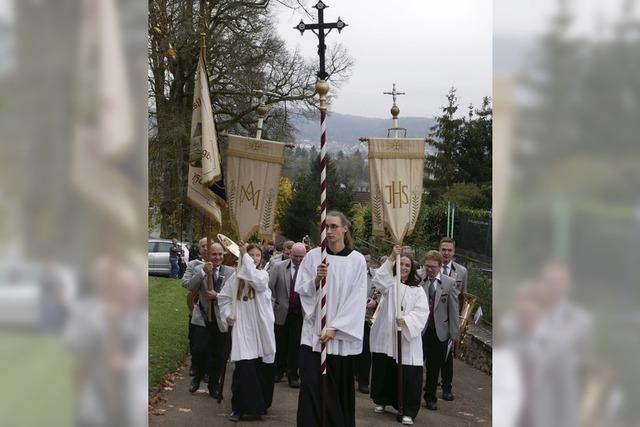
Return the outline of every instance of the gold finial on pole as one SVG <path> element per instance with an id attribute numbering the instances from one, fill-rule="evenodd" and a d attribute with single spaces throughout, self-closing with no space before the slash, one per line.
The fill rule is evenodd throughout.
<path id="1" fill-rule="evenodd" d="M 323 80 L 318 80 L 315 87 L 317 94 L 318 92 L 320 102 L 319 109 L 322 111 L 326 111 L 327 107 L 327 102 L 326 104 L 327 97 L 330 87 L 327 81 Z"/>
<path id="2" fill-rule="evenodd" d="M 268 107 L 263 100 L 258 106 L 256 110 L 259 118 L 258 119 L 258 124 L 256 134 L 256 139 L 261 139 L 262 133 L 263 128 L 262 127 L 266 116 L 268 111 Z"/>
<path id="3" fill-rule="evenodd" d="M 396 105 L 395 105 L 391 107 L 390 111 L 393 119 L 397 119 L 399 115 L 400 111 L 399 107 Z"/>

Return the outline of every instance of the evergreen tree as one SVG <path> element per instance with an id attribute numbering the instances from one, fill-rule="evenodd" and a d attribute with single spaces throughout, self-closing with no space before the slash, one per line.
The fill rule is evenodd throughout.
<path id="1" fill-rule="evenodd" d="M 473 104 L 469 106 L 468 118 L 464 120 L 461 133 L 462 137 L 458 151 L 457 166 L 458 171 L 456 182 L 477 183 L 475 184 L 490 182 L 492 178 L 492 109 L 490 103 L 490 98 L 484 97 L 480 110 L 474 110 Z"/>
<path id="2" fill-rule="evenodd" d="M 289 208 L 282 221 L 282 230 L 284 235 L 295 240 L 301 240 L 304 235 L 310 235 L 318 242 L 320 218 L 320 166 L 319 155 L 312 162 L 309 172 L 298 179 L 295 186 L 295 191 Z M 327 211 L 338 210 L 348 214 L 352 203 L 352 189 L 351 184 L 340 181 L 336 166 L 332 159 L 327 154 Z"/>
<path id="3" fill-rule="evenodd" d="M 435 147 L 439 152 L 435 155 L 428 156 L 425 165 L 427 169 L 425 173 L 426 178 L 432 176 L 433 180 L 439 185 L 447 189 L 455 182 L 459 171 L 457 163 L 462 135 L 462 128 L 463 120 L 455 117 L 458 107 L 458 100 L 456 94 L 456 89 L 452 87 L 447 94 L 447 105 L 442 108 L 442 115 L 435 117 L 436 124 L 430 129 L 431 131 L 428 137 L 428 143 Z"/>

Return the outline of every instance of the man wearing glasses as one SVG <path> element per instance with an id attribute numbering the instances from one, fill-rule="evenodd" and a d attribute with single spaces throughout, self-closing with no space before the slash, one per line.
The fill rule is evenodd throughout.
<path id="1" fill-rule="evenodd" d="M 424 279 L 422 284 L 427 296 L 430 311 L 426 327 L 422 335 L 423 350 L 427 375 L 424 396 L 427 408 L 431 410 L 437 410 L 437 400 L 436 393 L 437 381 L 451 343 L 455 340 L 458 334 L 458 297 L 455 280 L 441 273 L 443 258 L 439 251 L 431 250 L 426 253 L 424 260 Z"/>

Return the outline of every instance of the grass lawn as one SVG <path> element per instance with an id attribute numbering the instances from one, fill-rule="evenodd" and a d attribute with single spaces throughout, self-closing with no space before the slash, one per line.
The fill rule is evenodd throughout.
<path id="1" fill-rule="evenodd" d="M 175 370 L 177 365 L 183 361 L 188 350 L 188 308 L 186 304 L 187 291 L 180 286 L 180 280 L 149 276 L 148 306 L 149 312 L 149 385 L 150 391 L 155 391 L 159 385 L 163 376 Z"/>
<path id="2" fill-rule="evenodd" d="M 72 375 L 72 362 L 70 354 L 66 352 L 59 336 L 30 333 L 15 333 L 2 331 L 0 335 L 0 375 L 2 387 L 0 391 L 0 426 L 67 426 L 73 424 L 74 409 Z"/>

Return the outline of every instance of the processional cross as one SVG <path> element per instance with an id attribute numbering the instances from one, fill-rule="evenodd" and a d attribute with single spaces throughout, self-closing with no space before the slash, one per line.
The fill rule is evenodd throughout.
<path id="1" fill-rule="evenodd" d="M 330 87 L 326 81 L 329 76 L 325 68 L 325 55 L 326 51 L 325 38 L 334 28 L 340 32 L 347 25 L 339 17 L 335 23 L 324 23 L 324 11 L 328 6 L 320 0 L 313 6 L 318 12 L 318 22 L 313 24 L 305 24 L 302 19 L 295 28 L 303 35 L 306 30 L 311 30 L 318 38 L 319 70 L 317 74 L 318 80 L 316 84 L 316 91 L 319 96 L 319 104 L 321 128 L 320 149 L 320 161 L 321 171 L 320 194 L 321 223 L 320 227 L 322 263 L 326 264 L 327 253 L 326 248 L 326 172 L 327 165 L 326 151 L 326 97 Z M 321 398 L 321 425 L 325 426 L 327 422 L 326 407 L 327 393 L 326 389 L 327 357 L 326 343 L 321 341 L 321 349 L 320 368 L 322 375 Z M 321 294 L 321 335 L 325 335 L 327 322 L 327 290 L 326 281 L 324 277 L 320 282 Z"/>

